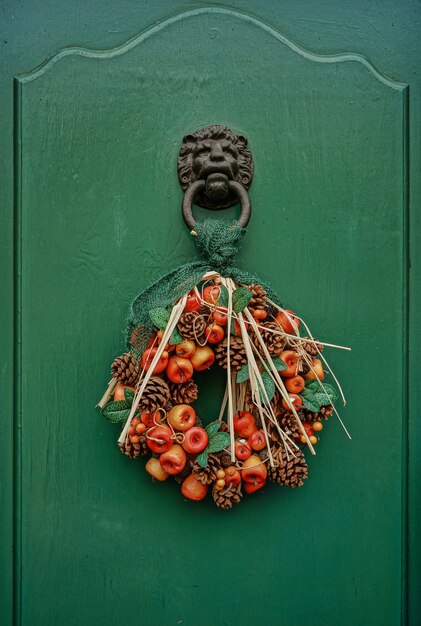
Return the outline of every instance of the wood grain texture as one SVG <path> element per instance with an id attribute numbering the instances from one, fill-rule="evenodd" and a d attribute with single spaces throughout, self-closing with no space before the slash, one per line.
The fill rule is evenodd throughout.
<path id="1" fill-rule="evenodd" d="M 38 74 L 19 79 L 18 133 L 15 140 L 22 179 L 19 240 L 22 245 L 22 362 L 22 498 L 22 623 L 73 624 L 76 604 L 79 624 L 100 622 L 214 624 L 232 623 L 231 613 L 243 624 L 259 623 L 264 608 L 272 623 L 309 624 L 399 624 L 406 600 L 401 598 L 401 564 L 407 566 L 400 539 L 407 531 L 401 500 L 406 478 L 403 346 L 405 337 L 407 278 L 407 99 L 405 73 L 377 72 L 352 56 L 322 64 L 315 54 L 303 55 L 273 33 L 288 34 L 266 26 L 272 9 L 266 6 L 265 26 L 228 12 L 191 12 L 132 45 L 121 44 L 121 54 L 64 55 Z M 318 336 L 353 345 L 353 355 L 331 355 L 349 390 L 349 407 L 344 414 L 355 438 L 349 444 L 335 423 L 325 431 L 307 486 L 297 493 L 268 487 L 264 497 L 249 500 L 226 516 L 208 504 L 196 508 L 183 502 L 174 485 L 151 486 L 142 468 L 122 458 L 115 444 L 116 432 L 92 409 L 107 379 L 106 365 L 121 346 L 120 334 L 129 300 L 152 279 L 195 253 L 179 217 L 180 193 L 176 179 L 176 156 L 182 134 L 201 125 L 223 122 L 248 135 L 257 170 L 251 193 L 255 212 L 241 255 L 243 265 L 257 270 L 281 292 L 287 304 L 303 313 Z M 303 602 L 303 577 L 311 587 L 311 601 Z M 379 427 L 390 435 L 378 447 Z M 381 371 L 382 394 L 375 393 Z M 215 411 L 202 400 L 202 411 Z"/>

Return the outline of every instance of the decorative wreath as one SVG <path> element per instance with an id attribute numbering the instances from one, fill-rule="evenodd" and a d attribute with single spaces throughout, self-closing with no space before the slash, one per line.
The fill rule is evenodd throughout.
<path id="1" fill-rule="evenodd" d="M 185 498 L 197 501 L 204 500 L 209 490 L 218 508 L 228 509 L 240 501 L 244 493 L 251 494 L 263 488 L 268 480 L 292 488 L 301 486 L 309 473 L 304 453 L 307 447 L 313 454 L 325 421 L 334 413 L 339 417 L 334 404 L 343 393 L 323 353 L 324 346 L 342 348 L 315 340 L 306 323 L 292 311 L 284 309 L 275 293 L 257 277 L 233 266 L 232 261 L 245 230 L 236 222 L 228 224 L 219 220 L 208 220 L 196 227 L 196 240 L 203 259 L 178 268 L 141 293 L 131 305 L 127 330 L 127 351 L 112 362 L 112 379 L 98 406 L 109 421 L 124 424 L 118 441 L 121 452 L 132 459 L 149 454 L 145 469 L 157 481 L 164 481 L 173 476 Z M 199 391 L 193 375 L 216 366 L 224 368 L 227 373 L 227 382 L 219 413 L 209 425 L 202 422 L 194 407 Z M 324 381 L 327 373 L 331 375 L 336 387 Z"/>

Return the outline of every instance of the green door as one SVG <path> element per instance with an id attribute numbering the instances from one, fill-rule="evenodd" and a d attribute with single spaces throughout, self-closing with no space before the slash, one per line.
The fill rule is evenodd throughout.
<path id="1" fill-rule="evenodd" d="M 412 233 L 420 221 L 418 152 L 409 150 L 419 133 L 419 81 L 419 5 L 389 2 L 377 8 L 370 4 L 236 1 L 231 8 L 199 2 L 90 3 L 75 8 L 60 0 L 53 6 L 6 7 L 4 97 L 3 139 L 5 228 L 4 267 L 14 267 L 14 282 L 6 283 L 4 393 L 4 443 L 4 561 L 5 617 L 25 626 L 170 625 L 393 626 L 416 621 L 417 599 L 410 603 L 409 573 L 416 577 L 415 512 L 420 500 L 412 487 L 417 451 L 410 451 L 420 427 L 410 421 L 408 344 L 416 361 L 418 328 L 409 336 L 409 315 L 418 307 L 417 292 L 409 303 L 409 199 L 418 204 Z M 183 135 L 208 124 L 224 124 L 248 136 L 256 169 L 250 193 L 254 211 L 238 261 L 272 283 L 286 306 L 299 312 L 321 339 L 352 347 L 352 353 L 327 352 L 349 400 L 341 414 L 353 438 L 349 441 L 337 421 L 330 419 L 314 457 L 309 458 L 310 477 L 300 491 L 272 486 L 225 513 L 208 501 L 195 505 L 182 499 L 174 484 L 152 484 L 141 462 L 128 462 L 116 447 L 118 432 L 94 408 L 109 379 L 109 362 L 123 349 L 123 330 L 129 302 L 151 281 L 195 255 L 194 244 L 181 219 L 176 160 Z M 201 409 L 208 420 L 215 418 L 222 379 L 217 377 L 207 398 L 202 378 Z"/>

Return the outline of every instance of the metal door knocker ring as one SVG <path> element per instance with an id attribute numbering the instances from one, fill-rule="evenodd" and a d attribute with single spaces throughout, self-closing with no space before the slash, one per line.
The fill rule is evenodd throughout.
<path id="1" fill-rule="evenodd" d="M 214 125 L 199 130 L 194 133 L 184 137 L 183 144 L 178 157 L 178 175 L 181 186 L 185 192 L 182 204 L 182 211 L 185 222 L 189 229 L 194 232 L 196 221 L 192 212 L 192 203 L 205 208 L 215 210 L 225 209 L 239 203 L 241 208 L 239 222 L 242 227 L 246 227 L 250 219 L 251 213 L 251 204 L 247 190 L 250 186 L 253 175 L 253 163 L 251 153 L 247 145 L 247 139 L 224 126 Z"/>

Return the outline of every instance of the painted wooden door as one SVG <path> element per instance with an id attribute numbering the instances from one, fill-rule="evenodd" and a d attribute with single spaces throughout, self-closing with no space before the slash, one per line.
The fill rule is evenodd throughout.
<path id="1" fill-rule="evenodd" d="M 246 2 L 232 6 L 162 2 L 159 8 L 148 1 L 143 11 L 125 1 L 104 16 L 98 2 L 90 7 L 108 33 L 134 13 L 129 35 L 79 46 L 65 37 L 16 68 L 14 96 L 15 293 L 14 550 L 14 619 L 25 625 L 141 624 L 215 626 L 226 624 L 333 625 L 395 625 L 407 621 L 408 289 L 409 72 L 389 72 L 390 61 L 373 63 L 364 42 L 363 9 L 346 14 L 361 37 L 348 36 L 345 47 L 331 32 L 328 16 L 314 14 L 314 27 L 327 44 L 319 46 L 313 32 L 298 45 L 291 34 L 300 18 L 296 8 Z M 183 501 L 174 484 L 152 485 L 141 463 L 128 462 L 116 448 L 117 431 L 100 417 L 94 407 L 109 377 L 108 364 L 123 346 L 122 331 L 128 304 L 150 281 L 194 255 L 194 245 L 181 219 L 176 159 L 183 134 L 212 123 L 223 123 L 248 136 L 256 164 L 251 195 L 254 212 L 239 259 L 244 267 L 255 270 L 281 293 L 285 304 L 303 314 L 319 337 L 352 347 L 352 353 L 329 353 L 347 393 L 348 407 L 341 413 L 354 438 L 350 442 L 332 418 L 310 466 L 310 479 L 299 491 L 273 486 L 230 512 L 220 512 L 208 502 L 195 506 Z M 201 410 L 210 420 L 217 410 L 221 378 L 207 388 L 202 376 Z M 414 49 L 402 48 L 402 66 L 408 64 Z M 396 10 L 403 22 L 412 15 L 409 6 Z M 391 26 L 379 17 L 372 22 L 389 33 Z M 339 4 L 329 15 L 341 25 Z M 403 30 L 391 42 L 399 48 Z M 59 11 L 48 23 L 59 25 Z"/>

